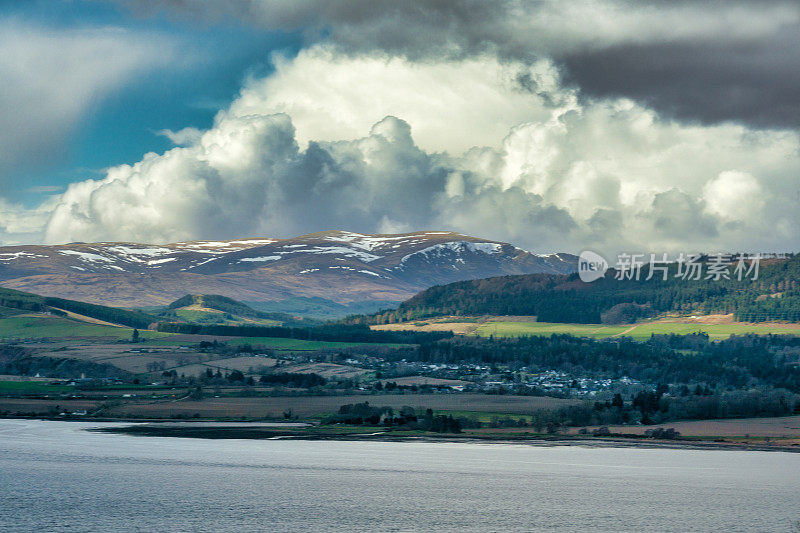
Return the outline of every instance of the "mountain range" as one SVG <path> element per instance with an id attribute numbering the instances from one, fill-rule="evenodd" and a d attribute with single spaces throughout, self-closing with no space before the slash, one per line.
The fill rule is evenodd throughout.
<path id="1" fill-rule="evenodd" d="M 254 238 L 231 240 L 183 242 L 163 245 L 112 242 L 0 247 L 0 286 L 45 295 L 127 308 L 165 305 L 186 294 L 218 294 L 246 302 L 267 304 L 298 299 L 331 301 L 342 306 L 361 302 L 400 302 L 426 288 L 456 281 L 517 274 L 575 272 L 577 258 L 569 254 L 533 254 L 507 243 L 492 241 L 450 232 L 434 231 L 399 234 L 365 234 L 342 231 L 328 231 L 288 239 Z"/>

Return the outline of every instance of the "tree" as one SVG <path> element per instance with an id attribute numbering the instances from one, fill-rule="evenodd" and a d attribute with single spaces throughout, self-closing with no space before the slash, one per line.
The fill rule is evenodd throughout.
<path id="1" fill-rule="evenodd" d="M 140 334 L 138 329 L 134 329 L 132 333 L 131 340 L 132 343 L 138 343 L 140 339 Z"/>
<path id="2" fill-rule="evenodd" d="M 198 385 L 198 386 L 192 388 L 189 395 L 191 400 L 199 401 L 203 399 L 203 392 L 202 387 Z"/>
<path id="3" fill-rule="evenodd" d="M 616 393 L 613 398 L 612 401 L 611 405 L 618 408 L 622 409 L 624 406 L 624 402 L 620 393 Z"/>

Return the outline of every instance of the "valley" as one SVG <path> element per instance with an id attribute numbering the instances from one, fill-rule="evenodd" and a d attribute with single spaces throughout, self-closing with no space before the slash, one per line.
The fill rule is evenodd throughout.
<path id="1" fill-rule="evenodd" d="M 392 310 L 334 320 L 295 314 L 217 294 L 187 293 L 163 304 L 124 308 L 0 288 L 0 412 L 3 416 L 102 420 L 235 422 L 268 423 L 279 421 L 302 423 L 290 430 L 242 429 L 250 438 L 288 437 L 323 438 L 393 438 L 422 437 L 515 440 L 552 438 L 617 442 L 656 441 L 690 445 L 723 441 L 729 446 L 791 448 L 800 443 L 791 418 L 800 411 L 800 324 L 781 320 L 740 321 L 736 312 L 714 312 L 701 290 L 692 306 L 626 319 L 626 313 L 607 313 L 624 305 L 639 313 L 644 305 L 619 300 L 652 294 L 651 286 L 599 285 L 593 288 L 572 284 L 573 275 L 568 273 L 508 276 L 436 286 L 418 293 Z M 580 317 L 579 304 L 604 305 L 599 322 L 541 322 L 538 315 L 467 314 L 509 301 L 548 314 L 556 301 L 563 316 Z M 169 434 L 220 437 L 241 435 L 232 429 L 189 429 L 179 426 Z M 742 308 L 759 299 L 759 286 L 733 293 Z M 794 287 L 781 280 L 783 302 L 793 306 Z M 699 421 L 751 419 L 761 422 L 724 425 Z M 321 306 L 331 301 L 315 295 L 304 303 Z M 445 313 L 451 305 L 464 307 L 460 314 Z M 685 289 L 679 285 L 671 289 L 673 296 Z"/>

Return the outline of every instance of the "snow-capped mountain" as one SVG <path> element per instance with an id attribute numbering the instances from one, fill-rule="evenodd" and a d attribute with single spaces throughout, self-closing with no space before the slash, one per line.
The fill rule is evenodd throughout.
<path id="1" fill-rule="evenodd" d="M 165 304 L 187 293 L 213 293 L 249 301 L 267 301 L 299 296 L 317 296 L 342 303 L 369 300 L 400 301 L 431 285 L 500 275 L 534 273 L 566 273 L 575 271 L 576 257 L 568 254 L 535 255 L 509 244 L 485 240 L 449 232 L 424 232 L 390 235 L 372 235 L 330 230 L 289 239 L 251 239 L 185 242 L 162 245 L 123 243 L 73 243 L 65 245 L 0 247 L 0 284 L 5 287 L 105 304 L 131 307 Z"/>

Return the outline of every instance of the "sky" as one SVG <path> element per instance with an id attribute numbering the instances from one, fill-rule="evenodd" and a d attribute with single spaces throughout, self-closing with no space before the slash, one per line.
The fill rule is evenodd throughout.
<path id="1" fill-rule="evenodd" d="M 399 2 L 395 0 L 195 1 L 0 1 L 0 245 L 107 241 L 164 242 L 251 237 L 287 237 L 333 229 L 372 233 L 448 230 L 511 243 L 535 252 L 780 252 L 800 249 L 800 4 L 796 2 L 691 1 L 459 1 Z"/>

